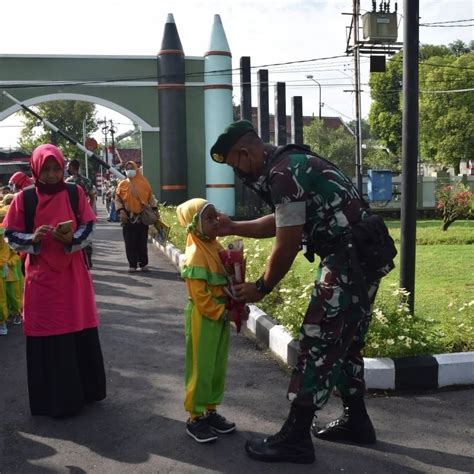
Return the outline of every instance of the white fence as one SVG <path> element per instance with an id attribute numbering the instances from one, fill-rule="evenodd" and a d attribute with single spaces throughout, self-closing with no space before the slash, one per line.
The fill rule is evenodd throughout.
<path id="1" fill-rule="evenodd" d="M 441 186 L 462 181 L 474 192 L 474 176 L 450 176 L 442 177 L 418 176 L 417 183 L 417 208 L 420 210 L 427 209 L 434 209 L 436 206 L 436 192 Z M 371 202 L 371 207 L 378 209 L 388 209 L 399 210 L 401 207 L 401 201 L 402 197 L 401 192 L 401 175 L 392 177 L 392 200 L 383 202 L 377 201 Z M 365 197 L 367 197 L 367 177 L 363 177 L 363 192 Z"/>

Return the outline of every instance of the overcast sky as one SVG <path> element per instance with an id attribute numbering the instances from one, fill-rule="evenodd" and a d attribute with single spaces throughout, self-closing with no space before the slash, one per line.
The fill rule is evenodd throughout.
<path id="1" fill-rule="evenodd" d="M 186 56 L 201 56 L 207 51 L 214 14 L 220 14 L 233 57 L 233 67 L 238 68 L 240 56 L 250 56 L 252 66 L 264 66 L 270 64 L 342 55 L 346 48 L 346 28 L 350 23 L 350 17 L 342 14 L 351 12 L 353 0 L 249 0 L 217 1 L 211 0 L 191 1 L 175 0 L 168 2 L 149 0 L 123 0 L 66 2 L 57 0 L 28 0 L 18 1 L 9 0 L 2 3 L 2 25 L 0 29 L 0 54 L 66 54 L 155 55 L 160 49 L 164 26 L 168 13 L 173 13 Z M 287 112 L 290 113 L 291 96 L 303 95 L 304 115 L 318 114 L 318 86 L 305 77 L 311 73 L 322 85 L 323 116 L 342 116 L 346 121 L 354 118 L 353 94 L 342 91 L 352 88 L 352 56 L 329 61 L 320 61 L 288 66 L 268 67 L 270 83 L 284 80 L 287 84 Z M 420 0 L 421 23 L 474 18 L 474 2 L 470 0 Z M 459 38 L 467 43 L 474 38 L 472 28 L 436 28 L 420 27 L 420 43 L 447 44 Z M 0 123 L 0 147 L 15 146 L 20 120 L 16 114 Z M 119 123 L 119 132 L 129 128 L 130 120 L 101 107 L 97 109 L 101 117 L 105 114 Z M 370 105 L 368 87 L 363 87 L 362 102 L 362 115 L 366 118 Z M 367 84 L 369 64 L 367 57 L 361 63 L 361 82 Z M 403 2 L 398 2 L 400 24 L 398 41 L 402 41 L 403 27 Z M 235 102 L 239 103 L 238 73 L 234 77 Z M 371 9 L 371 1 L 361 0 L 361 14 Z M 253 87 L 253 105 L 256 105 L 256 87 Z M 273 102 L 273 88 L 270 89 L 270 102 Z M 392 12 L 395 2 L 391 1 Z"/>

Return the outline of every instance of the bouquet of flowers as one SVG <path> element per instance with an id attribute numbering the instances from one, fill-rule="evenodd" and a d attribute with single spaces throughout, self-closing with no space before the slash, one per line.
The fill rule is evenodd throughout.
<path id="1" fill-rule="evenodd" d="M 240 332 L 242 322 L 248 318 L 248 309 L 245 303 L 234 300 L 233 285 L 245 282 L 245 272 L 246 262 L 244 258 L 243 245 L 243 240 L 236 240 L 228 244 L 226 248 L 220 251 L 219 255 L 224 267 L 229 283 L 229 287 L 225 289 L 225 290 L 229 297 L 228 309 L 229 313 L 229 319 L 235 322 L 237 332 Z"/>

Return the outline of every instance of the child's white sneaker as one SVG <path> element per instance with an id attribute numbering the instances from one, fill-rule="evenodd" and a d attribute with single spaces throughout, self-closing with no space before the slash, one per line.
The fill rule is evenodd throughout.
<path id="1" fill-rule="evenodd" d="M 8 334 L 8 331 L 6 323 L 2 323 L 1 325 L 0 323 L 0 336 L 4 336 Z"/>
<path id="2" fill-rule="evenodd" d="M 13 317 L 13 323 L 14 325 L 18 325 L 22 324 L 22 316 L 19 314 L 18 314 Z"/>

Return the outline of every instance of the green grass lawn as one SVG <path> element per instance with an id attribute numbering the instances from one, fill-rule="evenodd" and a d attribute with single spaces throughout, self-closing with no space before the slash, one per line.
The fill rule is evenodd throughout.
<path id="1" fill-rule="evenodd" d="M 417 245 L 454 244 L 474 244 L 474 220 L 457 221 L 451 225 L 447 231 L 441 231 L 442 220 L 417 220 Z M 400 243 L 400 221 L 388 221 L 387 219 L 386 223 L 395 242 Z"/>
<path id="2" fill-rule="evenodd" d="M 446 231 L 441 231 L 441 220 L 418 220 L 417 226 L 416 268 L 415 289 L 415 314 L 425 317 L 429 317 L 439 321 L 443 316 L 457 310 L 461 305 L 474 299 L 474 244 L 474 221 L 457 221 Z M 170 239 L 179 249 L 184 250 L 185 240 L 185 230 L 177 224 L 174 207 L 162 211 L 165 222 L 173 224 Z M 293 268 L 305 283 L 314 280 L 318 259 L 311 264 L 299 253 Z M 269 255 L 273 239 L 260 240 L 244 239 L 250 263 L 253 255 L 258 252 L 262 255 Z M 389 291 L 392 285 L 399 286 L 400 252 L 396 260 L 396 268 L 382 280 L 380 292 Z M 400 221 L 387 221 L 390 232 L 396 243 L 400 249 Z M 256 267 L 250 275 L 262 273 L 262 260 L 256 262 Z"/>
<path id="3" fill-rule="evenodd" d="M 436 320 L 448 311 L 452 311 L 450 304 L 457 305 L 474 299 L 474 247 L 470 245 L 447 245 L 417 245 L 416 252 L 415 297 L 415 314 L 432 318 Z M 396 268 L 382 280 L 381 291 L 387 290 L 393 285 L 399 285 L 400 273 L 400 252 L 396 259 Z M 296 263 L 297 272 L 303 275 L 315 274 L 317 263 L 311 264 L 302 255 L 298 255 Z"/>

